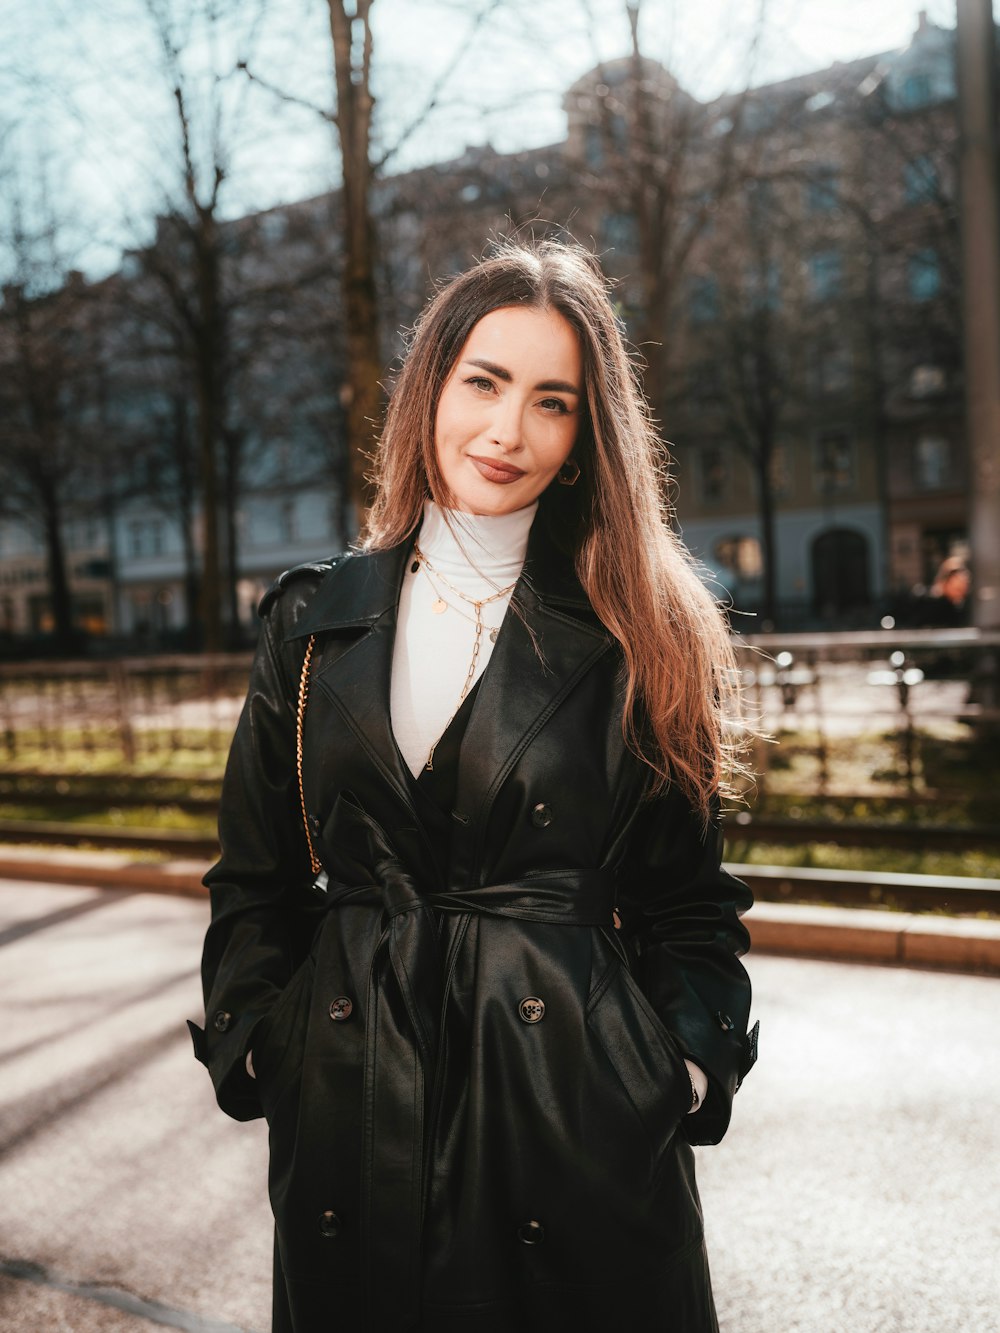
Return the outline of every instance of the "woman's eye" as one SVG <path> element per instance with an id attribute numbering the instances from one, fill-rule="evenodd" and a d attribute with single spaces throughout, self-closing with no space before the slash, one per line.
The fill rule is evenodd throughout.
<path id="1" fill-rule="evenodd" d="M 551 398 L 542 400 L 540 406 L 546 410 L 564 414 L 570 410 L 567 405 L 562 399 Z"/>
<path id="2" fill-rule="evenodd" d="M 493 381 L 486 377 L 480 376 L 473 376 L 468 378 L 465 382 L 477 389 L 483 391 L 492 391 L 494 386 Z"/>

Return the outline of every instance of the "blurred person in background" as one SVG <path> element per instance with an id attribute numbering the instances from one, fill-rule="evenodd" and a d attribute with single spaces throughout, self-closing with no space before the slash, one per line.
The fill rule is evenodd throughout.
<path id="1" fill-rule="evenodd" d="M 377 495 L 358 551 L 288 572 L 262 600 L 262 635 L 225 777 L 220 816 L 221 859 L 206 877 L 213 908 L 203 959 L 207 1030 L 191 1028 L 223 1109 L 239 1120 L 265 1115 L 270 1128 L 270 1196 L 276 1221 L 273 1328 L 283 1333 L 428 1330 L 563 1333 L 620 1328 L 708 1333 L 717 1328 L 691 1147 L 725 1134 L 736 1089 L 756 1057 L 741 917 L 751 897 L 720 865 L 719 803 L 738 756 L 738 676 L 724 619 L 671 526 L 655 434 L 598 264 L 579 248 L 551 242 L 504 246 L 436 294 L 419 321 L 391 399 L 377 460 Z"/>
<path id="2" fill-rule="evenodd" d="M 971 589 L 971 576 L 965 558 L 958 556 L 946 558 L 940 565 L 930 589 L 927 609 L 932 615 L 931 623 L 945 625 L 967 625 L 969 616 L 969 596 Z"/>

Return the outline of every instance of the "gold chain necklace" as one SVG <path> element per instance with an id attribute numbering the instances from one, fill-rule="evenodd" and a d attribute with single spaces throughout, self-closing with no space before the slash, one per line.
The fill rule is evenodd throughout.
<path id="1" fill-rule="evenodd" d="M 481 648 L 483 629 L 482 608 L 511 594 L 516 585 L 516 581 L 488 597 L 478 600 L 469 596 L 456 587 L 438 570 L 433 567 L 415 541 L 414 548 L 415 567 L 423 567 L 433 591 L 438 594 L 431 608 L 435 614 L 443 614 L 450 606 L 440 594 L 434 580 L 438 579 L 453 593 L 475 609 L 475 635 L 470 663 L 455 709 L 442 732 L 442 737 L 456 716 L 467 696 L 474 678 Z M 440 738 L 430 748 L 425 768 L 432 772 L 434 753 Z M 497 629 L 490 629 L 491 642 L 496 642 Z M 469 620 L 457 607 L 452 608 Z"/>

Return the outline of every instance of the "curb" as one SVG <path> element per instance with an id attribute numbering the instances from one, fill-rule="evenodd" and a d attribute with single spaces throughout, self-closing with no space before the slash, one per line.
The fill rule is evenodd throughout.
<path id="1" fill-rule="evenodd" d="M 7 879 L 110 889 L 127 889 L 208 899 L 208 894 L 201 881 L 209 863 L 192 859 L 179 859 L 157 862 L 128 860 L 117 854 L 108 852 L 6 847 L 0 853 L 0 880 Z"/>
<path id="2" fill-rule="evenodd" d="M 933 968 L 1000 976 L 1000 921 L 975 918 L 952 918 L 935 915 L 767 902 L 759 900 L 744 918 L 755 952 L 847 961 Z"/>
<path id="3" fill-rule="evenodd" d="M 819 906 L 758 900 L 744 918 L 754 952 L 888 965 L 922 967 L 1000 976 L 1000 920 L 975 917 L 946 917 L 929 913 L 908 913 L 859 908 Z M 199 860 L 132 861 L 110 852 L 7 846 L 0 854 L 0 880 L 6 879 L 99 888 L 164 893 L 207 900 L 208 894 L 201 881 L 208 864 Z"/>

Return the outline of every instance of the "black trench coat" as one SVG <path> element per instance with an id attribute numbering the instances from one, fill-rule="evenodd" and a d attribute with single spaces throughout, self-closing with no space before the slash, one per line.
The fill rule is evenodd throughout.
<path id="1" fill-rule="evenodd" d="M 747 888 L 721 870 L 718 829 L 706 835 L 677 791 L 646 800 L 650 772 L 622 743 L 621 650 L 595 617 L 568 560 L 560 558 L 536 520 L 513 609 L 506 616 L 461 744 L 449 874 L 440 876 L 391 732 L 388 702 L 396 607 L 409 547 L 293 570 L 263 600 L 263 634 L 226 773 L 220 819 L 221 859 L 207 876 L 213 907 L 203 960 L 207 1031 L 192 1027 L 197 1055 L 209 1066 L 221 1108 L 239 1120 L 266 1115 L 270 1133 L 269 1189 L 276 1221 L 274 1329 L 305 1333 L 423 1330 L 445 1333 L 581 1333 L 612 1328 L 704 1333 L 716 1327 L 690 1143 L 716 1143 L 728 1127 L 733 1093 L 755 1057 L 755 1032 L 747 1037 L 750 985 L 738 958 L 749 942 L 738 916 L 751 903 Z M 304 729 L 303 778 L 307 815 L 329 878 L 324 889 L 310 872 L 296 774 L 296 704 L 306 643 L 316 635 Z M 694 1116 L 684 1055 L 708 1072 L 710 1093 Z M 252 1046 L 256 1080 L 244 1068 Z"/>

